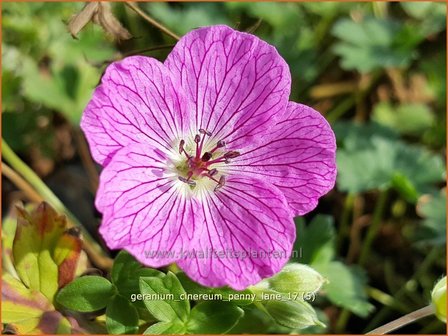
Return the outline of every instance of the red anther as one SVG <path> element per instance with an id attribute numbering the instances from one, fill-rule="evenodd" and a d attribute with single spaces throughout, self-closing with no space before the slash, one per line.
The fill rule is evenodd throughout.
<path id="1" fill-rule="evenodd" d="M 182 139 L 179 144 L 179 154 L 181 154 L 185 151 L 184 150 L 185 141 Z"/>
<path id="2" fill-rule="evenodd" d="M 208 162 L 212 157 L 212 153 L 208 152 L 205 152 L 202 157 L 201 160 L 204 162 Z"/>
<path id="3" fill-rule="evenodd" d="M 241 155 L 240 154 L 238 151 L 230 151 L 226 153 L 225 153 L 223 157 L 227 159 L 232 159 L 237 157 Z"/>
<path id="4" fill-rule="evenodd" d="M 199 143 L 201 139 L 200 135 L 198 134 L 196 134 L 194 140 L 195 143 Z"/>

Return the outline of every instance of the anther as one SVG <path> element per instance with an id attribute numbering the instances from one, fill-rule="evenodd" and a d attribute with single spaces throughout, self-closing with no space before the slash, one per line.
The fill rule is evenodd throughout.
<path id="1" fill-rule="evenodd" d="M 181 140 L 179 144 L 179 154 L 182 154 L 184 150 L 185 141 L 183 140 Z"/>
<path id="2" fill-rule="evenodd" d="M 213 176 L 217 174 L 218 172 L 219 171 L 215 168 L 212 169 L 208 172 L 208 176 L 212 177 Z"/>
<path id="3" fill-rule="evenodd" d="M 194 142 L 198 144 L 200 142 L 201 138 L 199 134 L 196 134 L 194 140 Z"/>
<path id="4" fill-rule="evenodd" d="M 196 182 L 192 180 L 187 179 L 181 176 L 178 176 L 178 178 L 180 181 L 185 183 L 189 185 L 194 187 L 195 185 L 196 187 Z"/>
<path id="5" fill-rule="evenodd" d="M 225 177 L 226 176 L 222 175 L 219 180 L 218 184 L 215 186 L 214 190 L 215 192 L 221 188 L 225 185 Z"/>
<path id="6" fill-rule="evenodd" d="M 224 158 L 228 159 L 232 159 L 237 157 L 241 155 L 240 154 L 238 151 L 230 151 L 224 154 Z"/>
<path id="7" fill-rule="evenodd" d="M 207 162 L 208 161 L 212 158 L 212 153 L 209 152 L 205 152 L 202 157 L 201 159 L 203 162 Z"/>
<path id="8" fill-rule="evenodd" d="M 227 143 L 223 140 L 219 140 L 216 145 L 216 147 L 221 148 L 225 146 L 226 144 Z"/>
<path id="9" fill-rule="evenodd" d="M 210 132 L 206 130 L 201 128 L 200 130 L 199 128 L 199 132 L 202 134 L 206 134 L 204 135 L 210 136 L 212 135 L 211 132 Z"/>

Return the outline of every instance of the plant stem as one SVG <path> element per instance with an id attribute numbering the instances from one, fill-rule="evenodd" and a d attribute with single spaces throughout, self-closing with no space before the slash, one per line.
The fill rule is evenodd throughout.
<path id="1" fill-rule="evenodd" d="M 28 184 L 25 189 L 29 191 L 32 187 L 39 196 L 46 201 L 59 212 L 66 214 L 66 215 L 71 223 L 80 228 L 83 236 L 84 247 L 89 256 L 96 265 L 106 270 L 111 269 L 112 261 L 97 242 L 93 238 L 76 217 L 72 214 L 52 191 L 48 187 L 30 167 L 29 167 L 17 156 L 4 139 L 2 139 L 2 146 L 1 150 L 2 156 L 11 166 L 11 167 L 23 177 L 20 181 L 16 177 L 14 182 L 19 182 L 23 185 L 25 180 Z M 35 193 L 32 193 L 33 197 L 35 197 Z"/>
<path id="2" fill-rule="evenodd" d="M 385 208 L 388 194 L 388 190 L 387 189 L 380 191 L 379 197 L 377 201 L 373 215 L 372 222 L 368 230 L 365 240 L 364 240 L 359 259 L 359 265 L 362 266 L 365 264 L 369 255 L 371 246 L 374 240 L 377 235 L 380 228 L 381 222 Z"/>
<path id="3" fill-rule="evenodd" d="M 149 16 L 138 7 L 138 5 L 132 2 L 126 2 L 125 4 L 133 10 L 138 14 L 145 20 L 163 32 L 176 40 L 180 40 L 180 37 L 164 26 Z"/>
<path id="4" fill-rule="evenodd" d="M 424 317 L 431 316 L 434 312 L 434 308 L 430 305 L 419 309 L 401 317 L 380 327 L 373 330 L 367 333 L 367 335 L 382 335 L 393 331 L 418 320 Z"/>
<path id="5" fill-rule="evenodd" d="M 350 193 L 348 194 L 347 194 L 344 202 L 344 206 L 342 211 L 341 218 L 340 226 L 337 239 L 337 250 L 339 250 L 342 244 L 343 240 L 345 236 L 349 231 L 349 225 L 351 209 L 353 208 L 354 198 L 355 200 L 355 195 Z"/>
<path id="6" fill-rule="evenodd" d="M 417 279 L 423 274 L 425 274 L 430 266 L 437 258 L 439 253 L 439 249 L 435 246 L 426 256 L 424 260 L 420 264 L 417 270 L 411 278 L 403 285 L 401 287 L 394 295 L 395 300 L 401 300 L 403 296 L 406 292 L 410 284 Z M 391 309 L 391 306 L 385 306 L 371 319 L 366 329 L 368 330 L 382 320 Z"/>

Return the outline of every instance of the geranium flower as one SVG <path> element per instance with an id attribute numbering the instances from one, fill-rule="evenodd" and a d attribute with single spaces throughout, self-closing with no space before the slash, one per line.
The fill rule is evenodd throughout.
<path id="1" fill-rule="evenodd" d="M 110 64 L 83 115 L 81 126 L 85 133 L 95 160 L 103 166 L 95 205 L 103 215 L 100 233 L 110 249 L 126 249 L 145 265 L 159 267 L 175 262 L 192 279 L 204 285 L 214 287 L 227 285 L 235 289 L 242 289 L 278 272 L 287 261 L 295 238 L 294 216 L 304 214 L 315 208 L 319 198 L 333 188 L 335 180 L 335 137 L 329 125 L 319 113 L 307 106 L 288 101 L 291 81 L 288 65 L 273 47 L 255 36 L 220 25 L 197 29 L 185 35 L 176 45 L 163 64 L 151 57 L 135 56 Z"/>

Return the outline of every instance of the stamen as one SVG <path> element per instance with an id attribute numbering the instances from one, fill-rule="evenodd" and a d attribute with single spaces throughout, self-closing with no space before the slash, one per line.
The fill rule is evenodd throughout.
<path id="1" fill-rule="evenodd" d="M 181 154 L 185 151 L 184 150 L 185 141 L 182 139 L 179 144 L 179 154 Z"/>
<path id="2" fill-rule="evenodd" d="M 201 128 L 200 130 L 199 128 L 199 132 L 202 134 L 206 134 L 204 135 L 211 136 L 212 134 L 212 133 L 206 130 Z"/>
<path id="3" fill-rule="evenodd" d="M 185 178 L 181 176 L 178 176 L 178 178 L 180 181 L 185 183 L 189 185 L 194 187 L 195 185 L 196 187 L 196 182 L 192 180 Z"/>
<path id="4" fill-rule="evenodd" d="M 212 177 L 213 176 L 217 174 L 218 172 L 219 171 L 215 168 L 212 169 L 208 172 L 208 176 Z"/>
<path id="5" fill-rule="evenodd" d="M 238 151 L 231 151 L 226 153 L 225 153 L 223 157 L 228 159 L 232 159 L 237 157 L 241 155 L 240 154 Z"/>
<path id="6" fill-rule="evenodd" d="M 224 175 L 222 175 L 219 180 L 217 185 L 215 186 L 214 190 L 215 192 L 221 188 L 225 185 L 225 182 L 226 180 Z"/>
<path id="7" fill-rule="evenodd" d="M 226 144 L 227 143 L 223 140 L 219 140 L 216 145 L 210 152 L 211 153 L 212 153 L 219 149 L 220 148 L 224 147 Z"/>
<path id="8" fill-rule="evenodd" d="M 212 153 L 209 152 L 205 152 L 202 157 L 201 159 L 203 162 L 207 162 L 208 161 L 212 158 Z"/>

